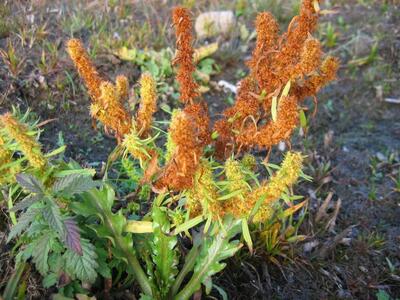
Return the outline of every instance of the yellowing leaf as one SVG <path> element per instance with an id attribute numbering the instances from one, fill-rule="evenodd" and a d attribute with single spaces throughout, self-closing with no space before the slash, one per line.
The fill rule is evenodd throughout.
<path id="1" fill-rule="evenodd" d="M 128 221 L 125 227 L 125 232 L 138 233 L 149 233 L 153 232 L 153 227 L 152 222 L 146 221 L 136 221 L 130 220 L 132 221 Z"/>
<path id="2" fill-rule="evenodd" d="M 300 209 L 306 204 L 307 204 L 307 201 L 304 201 L 287 209 L 283 212 L 283 217 L 287 217 L 293 215 L 296 211 Z"/>
<path id="3" fill-rule="evenodd" d="M 313 3 L 314 8 L 317 13 L 320 11 L 319 0 L 314 0 Z"/>
<path id="4" fill-rule="evenodd" d="M 217 42 L 206 45 L 199 48 L 195 49 L 193 57 L 194 63 L 198 63 L 199 62 L 203 59 L 210 56 L 215 53 L 218 49 L 218 47 L 219 47 Z"/>
<path id="5" fill-rule="evenodd" d="M 289 80 L 285 86 L 282 92 L 281 98 L 283 97 L 287 97 L 289 93 L 291 86 L 291 81 Z"/>
<path id="6" fill-rule="evenodd" d="M 271 112 L 271 116 L 273 121 L 276 122 L 277 118 L 277 98 L 275 95 L 273 98 L 272 96 Z"/>
<path id="7" fill-rule="evenodd" d="M 137 54 L 137 50 L 135 49 L 128 49 L 128 48 L 124 46 L 117 50 L 114 54 L 120 58 L 122 60 L 128 60 L 130 61 L 135 60 Z"/>

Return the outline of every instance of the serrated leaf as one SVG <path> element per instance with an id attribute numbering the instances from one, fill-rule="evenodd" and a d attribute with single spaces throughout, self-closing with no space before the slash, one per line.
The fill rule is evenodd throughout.
<path id="1" fill-rule="evenodd" d="M 64 221 L 65 229 L 65 242 L 67 247 L 78 254 L 78 255 L 82 255 L 82 249 L 80 240 L 80 236 L 79 229 L 74 219 L 68 219 Z"/>
<path id="2" fill-rule="evenodd" d="M 50 245 L 51 235 L 47 234 L 43 234 L 35 243 L 35 245 L 34 250 L 32 254 L 34 264 L 35 263 L 36 268 L 42 276 L 45 276 L 49 270 L 48 259 L 48 257 L 50 249 Z"/>
<path id="3" fill-rule="evenodd" d="M 47 201 L 47 205 L 43 208 L 42 213 L 43 217 L 48 223 L 51 228 L 57 232 L 58 232 L 61 238 L 65 236 L 65 227 L 61 214 L 59 207 L 54 203 L 50 201 Z"/>
<path id="4" fill-rule="evenodd" d="M 40 194 L 34 194 L 36 195 L 30 194 L 21 201 L 14 205 L 12 209 L 9 211 L 15 212 L 23 210 L 30 207 L 32 205 L 38 201 L 42 198 L 42 195 Z"/>
<path id="5" fill-rule="evenodd" d="M 55 285 L 58 281 L 58 275 L 54 273 L 50 273 L 43 278 L 42 283 L 43 287 L 46 288 L 50 288 L 50 287 Z"/>
<path id="6" fill-rule="evenodd" d="M 37 216 L 38 212 L 37 210 L 33 209 L 29 210 L 21 215 L 18 220 L 17 224 L 12 227 L 8 236 L 7 241 L 8 242 L 15 237 L 21 234 L 30 224 L 35 218 Z"/>
<path id="7" fill-rule="evenodd" d="M 98 267 L 97 259 L 97 255 L 95 251 L 95 247 L 89 241 L 85 239 L 81 239 L 82 255 L 80 255 L 73 251 L 68 248 L 63 256 L 64 258 L 66 270 L 69 275 L 78 279 L 85 282 L 93 283 L 97 279 L 97 274 L 96 270 Z"/>
<path id="8" fill-rule="evenodd" d="M 21 173 L 16 175 L 16 180 L 18 183 L 20 185 L 25 189 L 33 193 L 42 194 L 44 190 L 44 188 L 41 182 L 33 176 L 29 174 L 23 173 Z"/>
<path id="9" fill-rule="evenodd" d="M 192 277 L 186 285 L 176 297 L 176 299 L 184 299 L 188 298 L 204 284 L 206 279 L 221 271 L 225 266 L 226 264 L 221 261 L 232 256 L 243 246 L 236 240 L 231 241 L 241 230 L 241 220 L 236 220 L 228 216 L 223 222 L 223 228 L 219 228 L 215 236 L 210 236 L 204 239 L 199 256 L 197 258 Z"/>
<path id="10" fill-rule="evenodd" d="M 82 174 L 71 174 L 57 180 L 53 186 L 53 191 L 56 193 L 62 193 L 66 195 L 70 195 L 82 193 L 92 189 L 100 185 L 90 177 Z"/>
<path id="11" fill-rule="evenodd" d="M 170 224 L 166 213 L 158 207 L 153 207 L 152 217 L 153 219 L 153 240 L 151 244 L 152 256 L 155 266 L 155 275 L 158 288 L 161 294 L 161 298 L 166 298 L 166 297 L 178 271 L 177 266 L 178 262 L 177 253 L 175 249 L 177 242 L 177 236 L 170 236 L 166 235 L 170 229 Z"/>

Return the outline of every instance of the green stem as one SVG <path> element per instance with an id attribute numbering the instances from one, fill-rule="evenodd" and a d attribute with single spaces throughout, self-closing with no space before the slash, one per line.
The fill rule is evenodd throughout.
<path id="1" fill-rule="evenodd" d="M 196 261 L 196 259 L 199 253 L 199 249 L 198 246 L 193 245 L 193 247 L 189 252 L 186 258 L 185 263 L 183 267 L 178 275 L 175 280 L 174 284 L 171 289 L 170 294 L 172 296 L 176 295 L 185 277 L 193 268 Z"/>
<path id="2" fill-rule="evenodd" d="M 150 283 L 146 274 L 143 270 L 134 252 L 126 247 L 122 239 L 122 236 L 117 233 L 111 221 L 110 212 L 103 210 L 99 204 L 95 194 L 92 191 L 88 192 L 92 199 L 92 203 L 96 208 L 103 218 L 104 223 L 111 232 L 113 236 L 116 246 L 123 251 L 129 264 L 133 268 L 133 273 L 141 288 L 144 293 L 148 295 L 152 295 L 152 291 Z"/>

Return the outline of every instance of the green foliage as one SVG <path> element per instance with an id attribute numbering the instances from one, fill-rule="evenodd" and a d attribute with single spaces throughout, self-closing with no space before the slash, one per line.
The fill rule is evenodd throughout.
<path id="1" fill-rule="evenodd" d="M 170 232 L 170 224 L 166 212 L 158 207 L 154 207 L 152 214 L 154 232 L 153 233 L 153 240 L 151 244 L 152 256 L 155 266 L 155 277 L 156 285 L 160 292 L 160 299 L 164 299 L 168 294 L 169 290 L 173 283 L 176 275 L 178 272 L 177 266 L 178 262 L 176 246 L 177 244 L 177 236 L 167 236 Z"/>

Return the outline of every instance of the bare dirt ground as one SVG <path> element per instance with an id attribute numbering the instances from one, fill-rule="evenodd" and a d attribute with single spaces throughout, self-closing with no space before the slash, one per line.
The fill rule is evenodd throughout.
<path id="1" fill-rule="evenodd" d="M 245 251 L 230 261 L 227 267 L 214 281 L 226 291 L 230 299 L 377 299 L 400 299 L 400 102 L 400 62 L 400 5 L 393 1 L 338 1 L 326 1 L 335 14 L 322 17 L 318 35 L 326 44 L 326 52 L 339 56 L 342 65 L 336 81 L 320 93 L 316 117 L 310 121 L 310 128 L 304 138 L 297 138 L 293 146 L 308 155 L 308 165 L 304 172 L 314 178 L 313 183 L 300 183 L 297 192 L 309 199 L 308 214 L 299 232 L 308 237 L 299 244 L 282 246 L 286 257 L 277 257 L 278 264 L 274 264 L 262 241 L 258 242 L 255 254 L 251 256 Z M 173 45 L 173 32 L 169 25 L 170 8 L 176 3 L 166 1 L 144 5 L 138 1 L 129 9 L 122 9 L 122 5 L 106 7 L 97 1 L 80 3 L 74 7 L 67 1 L 32 1 L 29 5 L 23 1 L 11 1 L 0 6 L 0 46 L 9 56 L 14 48 L 15 61 L 0 64 L 0 111 L 8 109 L 13 105 L 32 109 L 43 121 L 48 120 L 41 138 L 42 144 L 51 149 L 62 139 L 68 146 L 67 155 L 85 164 L 98 165 L 105 160 L 115 143 L 93 128 L 88 115 L 89 100 L 65 53 L 64 42 L 72 35 L 83 39 L 93 50 L 92 55 L 102 74 L 112 77 L 119 71 L 129 76 L 130 82 L 136 82 L 140 73 L 139 66 L 119 60 L 112 52 L 122 46 L 143 48 L 153 46 L 157 49 Z M 225 54 L 216 56 L 221 72 L 213 77 L 211 81 L 222 79 L 235 83 L 240 75 L 236 76 L 238 69 L 246 70 L 243 63 L 252 45 L 240 59 Z M 5 239 L 0 235 L 0 286 L 5 283 L 12 269 Z M 213 113 L 226 105 L 227 94 L 210 85 L 212 89 L 204 95 Z M 197 1 L 193 13 L 221 8 L 235 9 L 235 5 L 222 1 Z M 33 298 L 39 298 L 46 292 L 39 288 L 40 282 L 33 271 L 29 282 Z M 241 19 L 250 28 L 256 11 L 250 6 Z M 3 212 L 0 221 L 0 230 L 6 232 L 8 224 L 4 205 L 0 204 Z M 321 216 L 323 204 L 326 203 L 326 215 Z M 164 102 L 172 107 L 176 104 L 168 99 Z M 282 24 L 288 21 L 283 10 Z M 152 41 L 152 45 L 146 45 L 146 41 Z"/>

